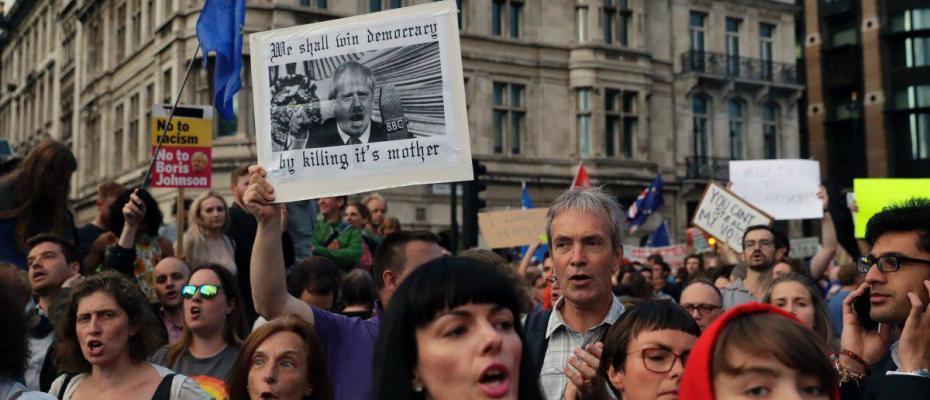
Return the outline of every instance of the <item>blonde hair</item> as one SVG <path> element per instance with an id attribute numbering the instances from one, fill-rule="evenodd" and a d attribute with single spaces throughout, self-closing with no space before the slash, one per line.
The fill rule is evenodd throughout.
<path id="1" fill-rule="evenodd" d="M 203 202 L 210 198 L 216 198 L 220 200 L 224 207 L 226 216 L 221 231 L 225 231 L 229 224 L 229 218 L 228 205 L 224 198 L 212 190 L 203 193 L 196 197 L 190 207 L 187 217 L 188 228 L 184 236 L 184 253 L 182 257 L 187 264 L 193 268 L 198 267 L 211 261 L 211 259 L 207 245 L 207 233 L 203 226 L 204 222 L 200 216 L 201 207 Z"/>

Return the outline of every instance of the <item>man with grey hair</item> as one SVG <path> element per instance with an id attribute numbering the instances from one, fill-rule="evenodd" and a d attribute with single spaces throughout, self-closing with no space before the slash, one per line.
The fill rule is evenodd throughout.
<path id="1" fill-rule="evenodd" d="M 556 280 L 562 292 L 562 298 L 551 309 L 530 314 L 526 320 L 527 343 L 535 371 L 539 373 L 541 386 L 547 399 L 561 399 L 567 391 L 576 392 L 585 397 L 611 396 L 605 382 L 597 374 L 602 347 L 600 339 L 625 310 L 612 291 L 611 277 L 616 273 L 623 255 L 622 243 L 623 212 L 616 200 L 600 188 L 574 188 L 564 193 L 550 206 L 547 218 L 547 231 Z"/>
<path id="2" fill-rule="evenodd" d="M 371 69 L 355 61 L 350 61 L 340 65 L 333 73 L 329 95 L 329 100 L 333 103 L 334 117 L 324 122 L 318 129 L 314 129 L 310 134 L 308 146 L 310 148 L 372 143 L 388 140 L 381 123 L 370 120 L 374 104 L 375 80 Z"/>

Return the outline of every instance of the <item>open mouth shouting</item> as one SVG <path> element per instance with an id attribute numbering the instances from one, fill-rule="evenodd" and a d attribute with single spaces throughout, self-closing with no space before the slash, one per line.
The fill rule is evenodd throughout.
<path id="1" fill-rule="evenodd" d="M 36 270 L 32 273 L 31 277 L 33 282 L 37 282 L 42 280 L 46 278 L 48 274 L 44 271 L 40 270 Z"/>
<path id="2" fill-rule="evenodd" d="M 200 316 L 202 311 L 200 307 L 195 305 L 190 308 L 189 311 L 190 316 L 191 320 L 198 320 Z"/>
<path id="3" fill-rule="evenodd" d="M 102 355 L 104 349 L 103 342 L 99 340 L 89 340 L 86 345 L 88 356 L 93 357 L 98 357 Z"/>
<path id="4" fill-rule="evenodd" d="M 593 278 L 589 275 L 581 273 L 579 274 L 574 274 L 569 276 L 569 281 L 573 286 L 578 287 L 584 287 L 588 286 L 593 283 Z"/>
<path id="5" fill-rule="evenodd" d="M 484 369 L 480 377 L 478 383 L 484 394 L 491 398 L 500 398 L 505 396 L 510 390 L 510 385 L 509 372 L 507 368 L 501 364 L 493 364 Z"/>

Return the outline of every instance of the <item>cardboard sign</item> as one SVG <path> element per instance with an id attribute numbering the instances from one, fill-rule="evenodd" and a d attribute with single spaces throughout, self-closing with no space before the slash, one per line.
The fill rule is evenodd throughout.
<path id="1" fill-rule="evenodd" d="M 820 185 L 820 177 L 819 162 L 811 160 L 795 159 L 730 161 L 729 166 L 730 180 L 732 184 L 731 191 L 778 220 L 819 219 L 823 217 L 823 206 L 817 195 Z"/>
<path id="2" fill-rule="evenodd" d="M 162 147 L 154 164 L 151 176 L 151 186 L 165 188 L 210 188 L 212 175 L 212 141 L 213 133 L 212 106 L 190 106 L 178 107 L 169 126 L 167 122 L 171 107 L 166 105 L 158 104 L 153 107 L 151 126 L 151 141 L 153 157 L 163 132 L 166 131 Z"/>
<path id="3" fill-rule="evenodd" d="M 812 257 L 821 249 L 820 240 L 818 237 L 805 237 L 803 238 L 799 238 L 789 239 L 790 245 L 790 252 L 789 257 L 803 259 Z"/>
<path id="4" fill-rule="evenodd" d="M 914 197 L 930 198 L 930 179 L 864 179 L 854 179 L 854 190 L 858 211 L 855 216 L 855 232 L 857 238 L 864 238 L 868 220 L 874 215 L 886 207 Z"/>
<path id="5" fill-rule="evenodd" d="M 702 229 L 709 234 L 726 243 L 737 252 L 742 252 L 742 237 L 746 228 L 755 225 L 771 225 L 773 219 L 768 215 L 750 204 L 738 196 L 716 183 L 709 183 L 706 189 L 693 218 L 692 224 Z"/>
<path id="6" fill-rule="evenodd" d="M 532 209 L 483 212 L 478 214 L 479 229 L 482 236 L 490 248 L 504 248 L 528 245 L 535 243 L 546 234 L 546 214 L 549 208 L 534 208 Z"/>
<path id="7" fill-rule="evenodd" d="M 695 254 L 702 254 L 710 252 L 712 250 L 705 235 L 703 231 L 698 228 L 691 227 L 687 229 L 687 233 L 689 240 L 693 247 Z"/>
<path id="8" fill-rule="evenodd" d="M 258 163 L 268 171 L 268 180 L 276 187 L 276 201 L 283 202 L 342 195 L 402 186 L 469 180 L 473 178 L 456 3 L 452 1 L 443 1 L 250 34 L 250 45 Z"/>
<path id="9" fill-rule="evenodd" d="M 657 254 L 661 255 L 663 259 L 672 269 L 676 270 L 684 267 L 684 260 L 687 254 L 687 244 L 676 244 L 676 245 L 657 247 L 641 247 L 624 245 L 624 257 L 632 261 L 638 261 L 641 263 L 646 264 L 648 257 L 653 254 Z"/>

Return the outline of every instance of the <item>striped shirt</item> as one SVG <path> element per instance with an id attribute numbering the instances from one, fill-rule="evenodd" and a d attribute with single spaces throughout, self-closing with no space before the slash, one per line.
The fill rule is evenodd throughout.
<path id="1" fill-rule="evenodd" d="M 569 382 L 568 378 L 563 372 L 563 368 L 569 365 L 568 360 L 573 354 L 574 349 L 583 347 L 585 345 L 601 341 L 605 333 L 624 311 L 624 307 L 616 296 L 613 296 L 611 307 L 602 322 L 588 329 L 583 335 L 566 325 L 562 317 L 560 310 L 564 302 L 564 298 L 559 299 L 550 315 L 546 331 L 546 336 L 548 343 L 540 376 L 540 383 L 546 399 L 552 400 L 562 399 L 565 387 Z"/>

